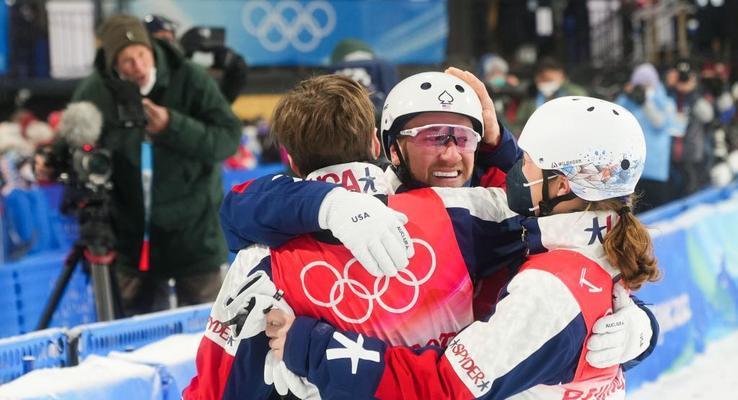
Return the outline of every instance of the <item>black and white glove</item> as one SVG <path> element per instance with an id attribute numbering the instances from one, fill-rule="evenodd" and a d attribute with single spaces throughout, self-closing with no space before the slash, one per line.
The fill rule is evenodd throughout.
<path id="1" fill-rule="evenodd" d="M 231 326 L 236 339 L 246 339 L 254 336 L 266 329 L 266 313 L 273 308 L 277 308 L 294 315 L 293 309 L 282 298 L 282 291 L 277 289 L 267 274 L 262 270 L 249 275 L 245 281 L 225 299 L 223 306 L 226 314 L 226 320 L 225 325 Z"/>
<path id="2" fill-rule="evenodd" d="M 641 308 L 637 306 L 622 285 L 616 284 L 613 291 L 614 295 L 614 313 L 598 319 L 593 327 L 593 333 L 587 343 L 587 350 L 586 359 L 589 364 L 597 368 L 605 368 L 615 365 L 619 365 L 634 359 L 644 352 L 649 346 L 653 333 L 649 317 Z"/>
<path id="3" fill-rule="evenodd" d="M 321 398 L 318 390 L 316 386 L 308 382 L 306 378 L 300 377 L 288 370 L 285 363 L 276 359 L 273 354 L 273 349 L 266 354 L 264 374 L 264 381 L 268 386 L 273 384 L 278 394 L 285 397 L 289 391 L 296 397 L 305 400 L 318 400 Z"/>
<path id="4" fill-rule="evenodd" d="M 405 215 L 389 208 L 378 199 L 368 194 L 353 192 L 340 188 L 336 188 L 327 195 L 320 206 L 319 215 L 319 223 L 321 228 L 330 230 L 363 266 L 371 274 L 375 276 L 394 276 L 409 264 L 409 260 L 414 254 L 414 249 L 408 233 L 404 226 L 409 221 Z"/>

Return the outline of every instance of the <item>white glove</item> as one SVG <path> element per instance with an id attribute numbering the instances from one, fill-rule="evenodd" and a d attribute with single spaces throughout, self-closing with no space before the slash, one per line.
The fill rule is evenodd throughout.
<path id="1" fill-rule="evenodd" d="M 321 398 L 318 390 L 316 386 L 308 382 L 306 378 L 300 377 L 287 369 L 286 365 L 283 361 L 279 361 L 273 356 L 273 352 L 271 349 L 267 354 L 265 361 L 264 376 L 264 381 L 268 386 L 273 384 L 278 394 L 285 396 L 288 392 L 292 392 L 294 396 L 304 400 L 318 400 Z"/>
<path id="2" fill-rule="evenodd" d="M 615 365 L 622 364 L 635 358 L 644 352 L 649 346 L 653 333 L 648 315 L 632 301 L 628 293 L 622 285 L 616 284 L 613 291 L 614 295 L 614 313 L 603 317 L 596 321 L 593 329 L 593 333 L 587 343 L 587 350 L 586 359 L 589 364 L 597 368 L 605 368 Z"/>
<path id="3" fill-rule="evenodd" d="M 277 308 L 294 315 L 293 309 L 281 298 L 282 292 L 278 290 L 265 271 L 258 271 L 249 275 L 245 281 L 225 299 L 223 306 L 225 310 L 227 320 L 224 324 L 232 326 L 232 331 L 235 339 L 246 339 L 254 336 L 266 329 L 266 313 L 273 308 Z"/>
<path id="4" fill-rule="evenodd" d="M 322 202 L 319 212 L 319 224 L 322 229 L 329 229 L 336 238 L 340 240 L 343 244 L 369 273 L 375 276 L 394 276 L 409 264 L 408 259 L 414 255 L 414 249 L 408 233 L 404 226 L 409 221 L 405 215 L 389 208 L 378 199 L 370 195 L 348 191 L 342 188 L 336 188 L 329 193 Z"/>

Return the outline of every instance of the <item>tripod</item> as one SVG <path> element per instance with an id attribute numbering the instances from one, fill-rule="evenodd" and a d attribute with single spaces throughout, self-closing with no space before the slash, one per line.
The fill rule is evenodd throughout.
<path id="1" fill-rule="evenodd" d="M 80 232 L 80 238 L 70 251 L 65 260 L 62 271 L 56 282 L 51 295 L 43 311 L 36 329 L 39 330 L 47 328 L 69 282 L 77 264 L 84 258 L 88 263 L 92 277 L 96 311 L 98 321 L 108 321 L 114 319 L 116 299 L 110 267 L 115 257 L 115 253 L 112 249 L 115 242 L 115 235 L 110 225 L 110 211 L 107 191 L 100 190 L 87 193 L 79 203 L 78 209 Z"/>

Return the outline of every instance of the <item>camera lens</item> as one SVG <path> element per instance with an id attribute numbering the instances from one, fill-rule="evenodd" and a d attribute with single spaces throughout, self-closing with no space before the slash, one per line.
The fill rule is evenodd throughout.
<path id="1" fill-rule="evenodd" d="M 110 158 L 106 153 L 99 152 L 92 153 L 87 165 L 88 169 L 91 174 L 102 175 L 108 174 L 112 167 Z"/>

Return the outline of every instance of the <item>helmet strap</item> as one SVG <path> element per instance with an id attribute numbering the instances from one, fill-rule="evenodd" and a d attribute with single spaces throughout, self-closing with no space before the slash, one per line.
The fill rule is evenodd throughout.
<path id="1" fill-rule="evenodd" d="M 551 177 L 557 175 L 549 170 L 543 170 L 543 184 L 541 185 L 542 195 L 542 201 L 539 202 L 540 217 L 551 215 L 555 206 L 562 202 L 574 199 L 576 196 L 572 191 L 563 195 L 549 198 L 548 181 Z"/>

